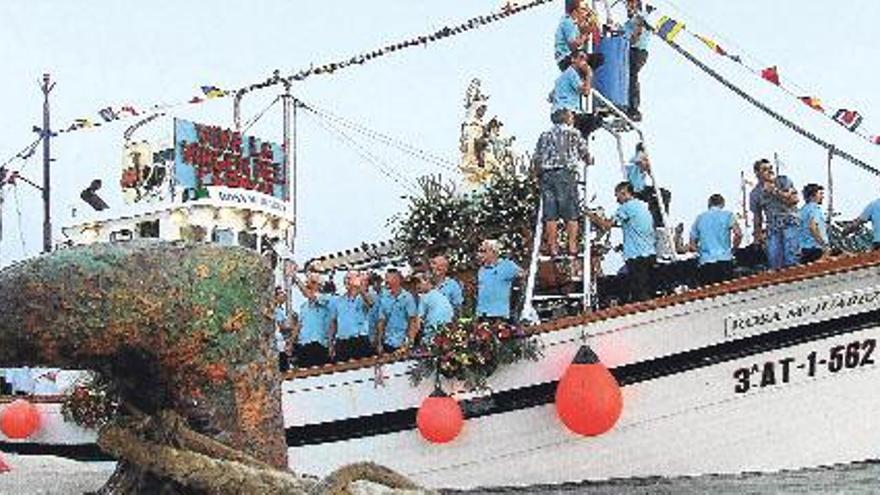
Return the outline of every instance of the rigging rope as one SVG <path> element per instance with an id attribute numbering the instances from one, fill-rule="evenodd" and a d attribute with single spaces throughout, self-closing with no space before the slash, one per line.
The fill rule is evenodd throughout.
<path id="1" fill-rule="evenodd" d="M 333 136 L 339 141 L 349 146 L 362 158 L 372 165 L 388 178 L 403 188 L 408 192 L 414 194 L 418 194 L 418 188 L 416 184 L 392 166 L 373 155 L 343 131 L 326 122 L 321 119 L 315 119 L 318 125 Z"/>
<path id="2" fill-rule="evenodd" d="M 270 103 L 247 122 L 245 124 L 240 132 L 243 134 L 246 132 L 262 118 L 265 114 L 269 110 L 281 99 L 281 95 L 277 95 Z"/>
<path id="3" fill-rule="evenodd" d="M 15 205 L 17 217 L 19 238 L 21 246 L 21 250 L 22 256 L 25 256 L 27 252 L 23 228 L 22 216 L 18 191 L 17 187 L 13 187 Z"/>
<path id="4" fill-rule="evenodd" d="M 28 145 L 23 149 L 10 157 L 1 164 L 0 165 L 0 169 L 4 168 L 15 160 L 20 158 L 25 160 L 34 154 L 37 145 L 38 146 L 42 140 L 42 135 L 34 141 Z M 19 171 L 23 169 L 24 165 L 19 170 Z M 27 164 L 26 160 L 25 165 Z"/>
<path id="5" fill-rule="evenodd" d="M 458 165 L 453 161 L 405 142 L 399 139 L 369 128 L 364 125 L 334 114 L 329 111 L 322 109 L 316 107 L 298 100 L 303 108 L 319 117 L 333 121 L 340 125 L 366 137 L 390 146 L 419 160 L 436 165 L 448 171 L 455 173 L 459 172 Z"/>
<path id="6" fill-rule="evenodd" d="M 864 161 L 846 152 L 782 115 L 740 88 L 716 71 L 677 44 L 667 40 L 662 36 L 658 36 L 683 57 L 730 90 L 754 106 L 793 131 L 810 140 L 828 151 L 874 175 L 880 176 L 880 170 L 870 165 Z M 656 30 L 651 27 L 650 28 L 656 35 Z"/>

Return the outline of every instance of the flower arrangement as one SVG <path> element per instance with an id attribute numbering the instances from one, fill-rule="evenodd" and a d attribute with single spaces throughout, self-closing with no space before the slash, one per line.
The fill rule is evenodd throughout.
<path id="1" fill-rule="evenodd" d="M 402 247 L 403 251 L 418 256 L 443 251 L 453 267 L 464 267 L 470 265 L 477 247 L 482 240 L 491 238 L 499 240 L 505 253 L 516 261 L 522 261 L 527 257 L 529 240 L 537 212 L 537 186 L 534 178 L 528 175 L 495 172 L 482 190 L 469 194 L 459 194 L 453 185 L 445 184 L 438 178 L 428 176 L 420 179 L 421 194 L 409 198 L 410 202 L 407 210 L 391 219 L 395 239 Z"/>
<path id="2" fill-rule="evenodd" d="M 468 388 L 485 388 L 487 379 L 501 366 L 512 364 L 525 359 L 536 361 L 542 354 L 542 348 L 536 339 L 528 337 L 521 326 L 502 321 L 478 321 L 470 319 L 461 319 L 440 328 L 433 338 L 416 354 L 421 357 L 410 370 L 410 380 L 413 385 L 418 385 L 423 380 L 432 376 L 462 381 Z"/>
<path id="3" fill-rule="evenodd" d="M 91 429 L 97 429 L 103 426 L 115 416 L 119 405 L 115 394 L 111 392 L 110 382 L 95 374 L 91 374 L 88 378 L 78 382 L 66 396 L 62 404 L 61 412 L 66 421 L 70 421 L 84 428 Z"/>

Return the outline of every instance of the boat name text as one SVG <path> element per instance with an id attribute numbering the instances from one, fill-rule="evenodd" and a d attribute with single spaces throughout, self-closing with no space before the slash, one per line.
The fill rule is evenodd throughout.
<path id="1" fill-rule="evenodd" d="M 730 315 L 725 318 L 725 336 L 729 338 L 740 338 L 758 334 L 768 331 L 792 326 L 809 321 L 822 321 L 845 315 L 860 313 L 876 309 L 880 306 L 880 288 L 875 287 L 867 289 L 843 292 L 827 296 L 822 296 L 741 313 Z"/>

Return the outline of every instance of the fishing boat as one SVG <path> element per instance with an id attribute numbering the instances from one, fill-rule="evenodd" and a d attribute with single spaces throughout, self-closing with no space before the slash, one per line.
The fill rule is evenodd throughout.
<path id="1" fill-rule="evenodd" d="M 461 408 L 463 427 L 450 441 L 431 442 L 417 418 L 438 384 L 429 381 L 413 384 L 412 373 L 424 356 L 388 355 L 289 371 L 283 383 L 283 407 L 290 466 L 297 472 L 321 476 L 344 464 L 367 460 L 388 466 L 426 486 L 463 489 L 490 486 L 523 486 L 621 478 L 777 471 L 877 459 L 880 429 L 873 417 L 880 408 L 880 350 L 880 252 L 849 253 L 807 265 L 767 272 L 748 250 L 737 253 L 741 269 L 734 280 L 703 287 L 690 287 L 687 274 L 695 262 L 677 255 L 668 218 L 658 235 L 667 287 L 648 301 L 628 303 L 615 291 L 617 276 L 595 277 L 593 258 L 604 238 L 588 232 L 582 253 L 585 275 L 559 285 L 542 276 L 556 265 L 539 254 L 542 221 L 537 217 L 523 261 L 527 272 L 517 313 L 526 335 L 543 351 L 536 360 L 523 360 L 496 369 L 481 388 L 449 378 L 441 385 Z M 110 210 L 64 227 L 70 245 L 152 238 L 170 241 L 209 242 L 255 250 L 277 267 L 278 283 L 283 283 L 281 264 L 295 249 L 294 169 L 288 140 L 279 145 L 248 136 L 243 131 L 176 119 L 170 146 L 127 138 L 119 184 L 129 205 L 124 213 Z M 28 397 L 41 410 L 42 428 L 26 439 L 0 441 L 1 451 L 29 454 L 52 454 L 87 460 L 106 459 L 95 444 L 96 433 L 65 420 L 61 412 L 63 382 L 74 383 L 80 371 L 24 370 L 24 374 L 49 388 Z M 587 434 L 575 432 L 560 407 L 560 382 L 574 365 L 608 369 L 621 406 L 605 429 Z M 309 260 L 309 268 L 325 272 L 406 264 L 409 256 L 395 240 L 358 246 Z M 647 140 L 643 130 L 620 107 L 619 95 L 596 90 L 586 105 L 604 108 L 606 123 L 601 131 L 620 147 L 624 139 Z M 469 111 L 481 102 L 472 86 L 468 91 Z M 516 157 L 508 157 L 511 173 L 516 173 Z M 586 166 L 583 197 L 589 198 Z M 874 168 L 850 156 L 860 168 Z"/>

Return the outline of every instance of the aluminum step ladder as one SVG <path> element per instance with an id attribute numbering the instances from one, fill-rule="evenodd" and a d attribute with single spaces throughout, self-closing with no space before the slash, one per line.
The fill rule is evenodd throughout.
<path id="1" fill-rule="evenodd" d="M 583 215 L 583 241 L 579 255 L 582 264 L 581 277 L 577 279 L 571 279 L 568 287 L 579 284 L 581 289 L 576 292 L 570 290 L 553 293 L 538 290 L 537 278 L 541 263 L 556 263 L 566 258 L 571 261 L 571 256 L 561 256 L 554 260 L 540 254 L 543 232 L 542 202 L 539 201 L 524 300 L 521 319 L 528 322 L 537 323 L 544 320 L 569 314 L 587 312 L 594 309 L 595 289 L 593 281 L 591 261 L 591 252 L 593 232 L 591 223 L 587 217 Z M 592 90 L 587 99 L 586 108 L 592 110 L 598 101 L 601 105 L 605 115 L 601 127 L 615 138 L 618 158 L 622 171 L 627 162 L 623 148 L 623 134 L 635 133 L 639 142 L 647 149 L 646 141 L 643 131 L 627 114 L 596 90 Z M 678 257 L 674 246 L 672 229 L 665 206 L 662 201 L 661 189 L 653 169 L 648 174 L 658 197 L 663 225 L 656 230 L 657 240 L 658 260 L 675 261 Z M 578 190 L 583 205 L 587 206 L 590 198 L 589 164 L 583 164 Z M 559 270 L 558 266 L 551 269 Z"/>

